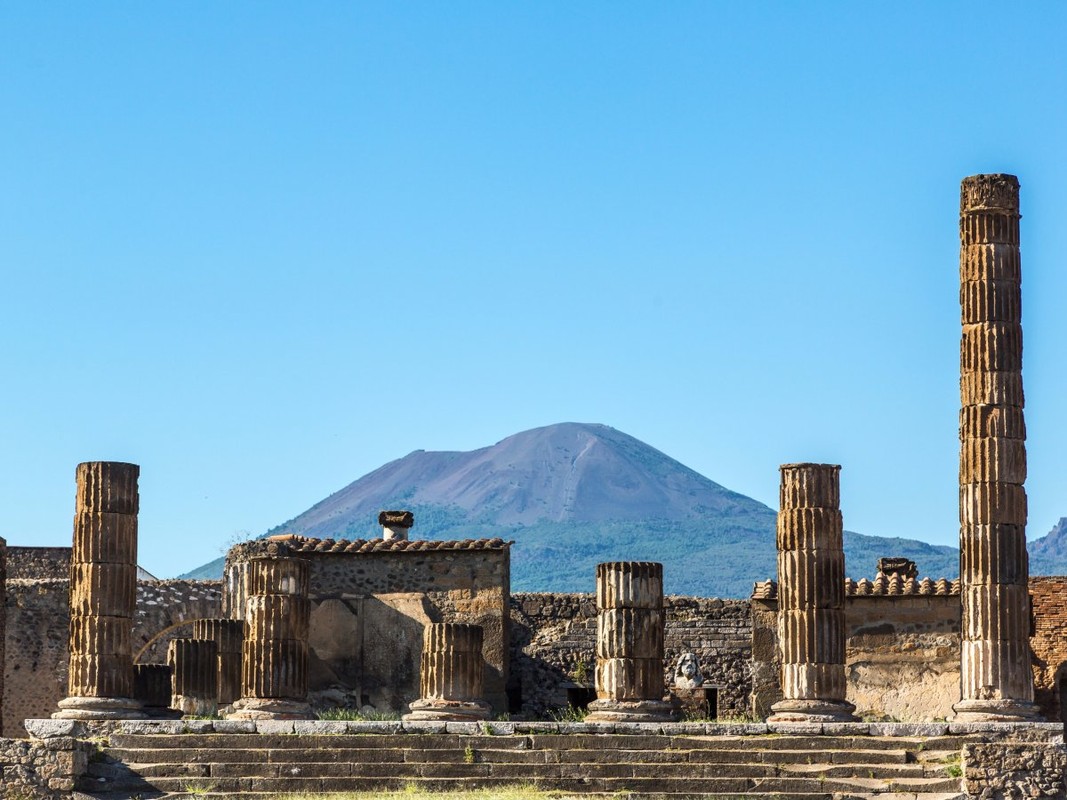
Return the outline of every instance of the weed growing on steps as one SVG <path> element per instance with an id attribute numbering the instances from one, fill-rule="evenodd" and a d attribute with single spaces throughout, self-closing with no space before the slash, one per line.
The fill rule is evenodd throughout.
<path id="1" fill-rule="evenodd" d="M 473 764 L 475 761 L 475 753 L 473 749 L 469 743 L 464 749 L 463 760 L 465 764 Z"/>
<path id="2" fill-rule="evenodd" d="M 356 709 L 332 707 L 313 709 L 317 719 L 321 720 L 344 721 L 399 721 L 401 717 L 399 713 L 380 712 L 373 712 L 363 713 Z"/>

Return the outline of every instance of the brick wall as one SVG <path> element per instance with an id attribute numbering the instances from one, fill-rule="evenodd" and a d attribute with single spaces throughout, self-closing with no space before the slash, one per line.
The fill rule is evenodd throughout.
<path id="1" fill-rule="evenodd" d="M 1064 718 L 1060 688 L 1060 683 L 1067 678 L 1067 576 L 1040 577 L 1031 577 L 1029 582 L 1034 620 L 1031 642 L 1035 688 L 1035 699 L 1047 720 L 1059 720 Z"/>

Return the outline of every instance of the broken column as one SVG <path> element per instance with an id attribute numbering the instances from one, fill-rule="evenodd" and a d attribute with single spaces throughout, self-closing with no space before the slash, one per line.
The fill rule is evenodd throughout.
<path id="1" fill-rule="evenodd" d="M 168 718 L 177 715 L 170 707 L 172 692 L 172 668 L 166 664 L 134 664 L 134 696 L 142 705 L 144 712 L 151 718 Z"/>
<path id="2" fill-rule="evenodd" d="M 960 523 L 962 626 L 961 633 L 961 700 L 954 708 L 960 721 L 1007 721 L 1036 719 L 1029 641 L 1030 611 L 1025 526 L 1027 522 L 1025 428 L 1023 416 L 1019 185 L 1015 175 L 975 175 L 962 181 L 960 215 L 960 300 L 961 304 Z"/>
<path id="3" fill-rule="evenodd" d="M 77 490 L 70 578 L 70 619 L 68 697 L 61 701 L 54 717 L 81 719 L 139 718 L 145 716 L 133 696 L 132 622 L 136 605 L 138 482 L 138 465 L 114 462 L 89 462 L 78 465 L 76 472 Z"/>
<path id="4" fill-rule="evenodd" d="M 484 661 L 482 652 L 483 630 L 479 625 L 448 623 L 431 623 L 424 628 L 423 649 L 420 661 L 420 699 L 411 703 L 405 720 L 442 720 L 475 721 L 489 719 L 491 707 L 483 698 Z"/>
<path id="5" fill-rule="evenodd" d="M 218 658 L 217 673 L 217 701 L 220 706 L 229 705 L 241 697 L 241 654 L 244 637 L 244 621 L 239 619 L 198 619 L 193 622 L 193 638 L 214 641 L 217 646 Z"/>
<path id="6" fill-rule="evenodd" d="M 664 698 L 664 638 L 665 612 L 663 602 L 663 564 L 648 562 L 610 562 L 597 564 L 596 581 L 598 617 L 597 623 L 595 686 L 598 698 L 589 704 L 586 720 L 591 722 L 646 721 L 665 721 L 677 719 L 678 705 Z"/>
<path id="7" fill-rule="evenodd" d="M 840 510 L 839 465 L 801 463 L 781 465 L 780 509 L 777 520 L 778 578 L 778 624 L 782 666 L 782 700 L 773 705 L 769 722 L 789 722 L 854 721 L 854 706 L 846 701 L 845 657 L 843 520 Z"/>
<path id="8" fill-rule="evenodd" d="M 413 513 L 409 511 L 381 511 L 378 520 L 382 528 L 384 541 L 407 541 L 409 537 L 409 532 L 414 523 Z"/>
<path id="9" fill-rule="evenodd" d="M 168 648 L 168 663 L 172 671 L 172 682 L 170 707 L 187 716 L 213 716 L 217 711 L 218 648 L 214 640 L 186 639 L 175 639 L 170 641 Z"/>
<path id="10" fill-rule="evenodd" d="M 307 719 L 313 716 L 307 700 L 308 686 L 308 639 L 310 618 L 309 587 L 309 562 L 292 556 L 285 542 L 268 542 L 266 557 L 250 559 L 248 573 L 248 595 L 245 606 L 245 637 L 242 647 L 242 674 L 241 697 L 234 702 L 229 717 L 239 719 Z"/>

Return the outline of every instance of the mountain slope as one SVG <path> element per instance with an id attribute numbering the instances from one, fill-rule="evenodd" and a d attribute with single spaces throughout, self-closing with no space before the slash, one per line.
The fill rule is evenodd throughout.
<path id="1" fill-rule="evenodd" d="M 592 591 L 595 563 L 607 560 L 656 560 L 664 563 L 667 592 L 724 597 L 747 597 L 753 582 L 775 575 L 775 512 L 764 504 L 729 490 L 632 437 L 602 424 L 563 423 L 515 434 L 490 447 L 468 452 L 413 452 L 362 477 L 269 533 L 285 532 L 320 538 L 372 538 L 380 535 L 375 518 L 383 508 L 408 508 L 416 513 L 415 537 L 429 539 L 498 536 L 516 541 L 512 549 L 512 587 L 514 591 Z M 953 577 L 958 573 L 958 553 L 954 548 L 932 546 L 913 540 L 876 538 L 847 532 L 845 544 L 849 575 L 873 576 L 876 559 L 887 554 L 915 559 L 924 575 Z M 221 558 L 190 573 L 186 577 L 218 577 L 222 570 Z"/>

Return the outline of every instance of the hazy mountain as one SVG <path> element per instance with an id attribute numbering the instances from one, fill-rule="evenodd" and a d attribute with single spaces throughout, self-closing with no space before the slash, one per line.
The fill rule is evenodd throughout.
<path id="1" fill-rule="evenodd" d="M 593 591 L 595 563 L 618 559 L 663 561 L 667 592 L 724 597 L 747 597 L 753 582 L 775 576 L 774 509 L 721 486 L 635 438 L 602 424 L 563 423 L 518 433 L 490 447 L 468 452 L 413 452 L 362 477 L 269 533 L 287 532 L 322 538 L 370 538 L 380 535 L 375 518 L 384 508 L 407 508 L 416 513 L 415 537 L 433 539 L 497 536 L 512 540 L 512 587 L 514 591 Z M 878 556 L 904 556 L 916 560 L 923 575 L 954 577 L 958 572 L 958 552 L 953 548 L 929 545 L 915 540 L 877 538 L 847 532 L 845 540 L 847 572 L 856 577 L 873 576 Z M 222 559 L 189 573 L 188 577 L 219 577 Z"/>
<path id="2" fill-rule="evenodd" d="M 1067 517 L 1060 519 L 1050 532 L 1044 536 L 1028 543 L 1028 549 L 1030 556 L 1030 568 L 1031 574 L 1039 575 L 1064 574 L 1067 570 Z"/>

